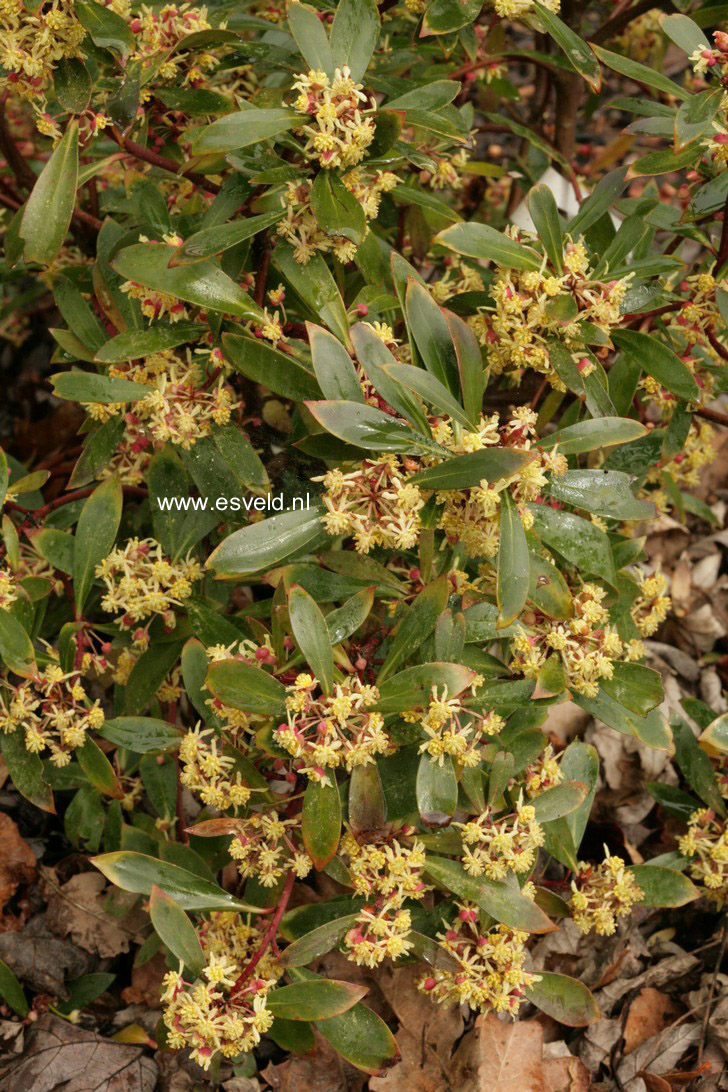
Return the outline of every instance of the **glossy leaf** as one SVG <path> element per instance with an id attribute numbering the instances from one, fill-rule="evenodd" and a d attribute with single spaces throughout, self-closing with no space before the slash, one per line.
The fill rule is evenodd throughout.
<path id="1" fill-rule="evenodd" d="M 386 802 L 378 766 L 375 761 L 352 768 L 348 794 L 348 811 L 349 825 L 354 835 L 365 835 L 385 830 L 386 816 Z"/>
<path id="2" fill-rule="evenodd" d="M 505 490 L 501 494 L 500 523 L 500 539 L 497 560 L 497 600 L 499 611 L 498 627 L 505 627 L 512 623 L 520 614 L 528 598 L 530 583 L 530 557 L 523 523 L 509 491 Z"/>
<path id="3" fill-rule="evenodd" d="M 577 781 L 567 781 L 553 786 L 532 798 L 531 802 L 536 812 L 536 820 L 541 823 L 549 822 L 569 814 L 576 810 L 585 800 L 587 793 L 587 785 Z"/>
<path id="4" fill-rule="evenodd" d="M 313 366 L 317 381 L 325 398 L 331 400 L 343 400 L 363 403 L 365 399 L 351 357 L 339 340 L 322 327 L 309 323 L 307 325 Z"/>
<path id="5" fill-rule="evenodd" d="M 199 339 L 205 331 L 205 327 L 199 324 L 184 322 L 178 322 L 170 325 L 158 324 L 143 330 L 128 330 L 105 342 L 96 353 L 95 360 L 100 363 L 116 363 L 143 357 Z"/>
<path id="6" fill-rule="evenodd" d="M 541 258 L 534 250 L 511 239 L 488 225 L 470 222 L 453 225 L 438 234 L 434 241 L 445 247 L 465 256 L 483 260 L 490 260 L 502 267 L 523 270 L 539 270 L 541 266 Z"/>
<path id="7" fill-rule="evenodd" d="M 699 737 L 699 742 L 708 753 L 713 754 L 724 754 L 728 753 L 728 714 L 723 714 L 712 721 Z"/>
<path id="8" fill-rule="evenodd" d="M 179 745 L 181 738 L 179 731 L 166 721 L 150 717 L 119 717 L 105 721 L 97 734 L 110 742 L 139 754 L 151 752 L 173 750 Z"/>
<path id="9" fill-rule="evenodd" d="M 175 266 L 193 264 L 201 260 L 212 257 L 225 251 L 254 236 L 258 233 L 276 224 L 283 217 L 283 212 L 270 212 L 236 221 L 205 228 L 188 237 L 170 258 L 170 265 Z"/>
<path id="10" fill-rule="evenodd" d="M 530 505 L 534 518 L 534 530 L 544 542 L 581 571 L 602 578 L 610 585 L 615 586 L 616 576 L 608 536 L 589 521 L 568 512 L 555 510 L 546 505 Z"/>
<path id="11" fill-rule="evenodd" d="M 0 734 L 0 748 L 11 779 L 15 788 L 22 796 L 36 807 L 51 814 L 55 814 L 53 793 L 44 776 L 43 764 L 39 755 L 28 750 L 25 745 L 24 730 L 21 725 L 12 732 Z"/>
<path id="12" fill-rule="evenodd" d="M 669 868 L 648 864 L 644 865 L 628 866 L 629 871 L 645 896 L 640 902 L 639 906 L 666 907 L 679 907 L 697 899 L 700 895 L 699 889 L 682 873 Z"/>
<path id="13" fill-rule="evenodd" d="M 212 553 L 208 559 L 207 565 L 219 579 L 237 579 L 245 574 L 252 574 L 275 566 L 290 557 L 321 545 L 326 537 L 321 524 L 322 508 L 312 505 L 309 510 L 298 510 L 283 513 L 245 527 L 228 536 Z"/>
<path id="14" fill-rule="evenodd" d="M 280 958 L 281 965 L 285 967 L 298 967 L 305 966 L 330 951 L 338 945 L 348 930 L 354 926 L 358 918 L 358 914 L 349 914 L 324 924 L 310 931 L 287 947 Z"/>
<path id="15" fill-rule="evenodd" d="M 428 854 L 425 870 L 429 877 L 459 897 L 476 903 L 496 920 L 517 929 L 534 933 L 550 932 L 555 928 L 546 915 L 532 902 L 521 894 L 517 882 L 514 886 L 510 882 L 490 880 L 485 877 L 471 877 L 459 862 Z"/>
<path id="16" fill-rule="evenodd" d="M 597 1003 L 588 988 L 577 980 L 564 975 L 543 971 L 539 973 L 541 979 L 526 990 L 526 995 L 529 1001 L 557 1022 L 570 1027 L 582 1027 L 597 1021 L 601 1015 Z"/>
<path id="17" fill-rule="evenodd" d="M 432 688 L 447 688 L 450 697 L 455 697 L 472 684 L 476 673 L 467 667 L 457 664 L 435 662 L 407 668 L 384 681 L 380 676 L 377 683 L 380 696 L 375 708 L 386 715 L 411 709 L 422 708 L 428 704 L 432 696 Z"/>
<path id="18" fill-rule="evenodd" d="M 579 470 L 570 470 L 554 479 L 550 485 L 549 492 L 554 499 L 600 516 L 620 520 L 639 520 L 652 518 L 656 513 L 654 504 L 635 498 L 630 485 L 630 478 L 627 474 L 617 471 L 583 469 Z"/>
<path id="19" fill-rule="evenodd" d="M 656 338 L 640 332 L 629 330 L 614 331 L 613 338 L 615 345 L 639 362 L 644 371 L 654 378 L 667 390 L 687 401 L 695 401 L 700 399 L 700 390 L 691 372 L 673 350 Z"/>
<path id="20" fill-rule="evenodd" d="M 224 334 L 222 341 L 226 357 L 237 371 L 277 394 L 295 401 L 319 397 L 319 387 L 314 376 L 293 358 L 258 340 L 234 334 Z"/>
<path id="21" fill-rule="evenodd" d="M 477 486 L 483 481 L 494 483 L 514 477 L 526 464 L 536 458 L 533 453 L 516 449 L 488 448 L 482 450 L 451 458 L 439 464 L 415 474 L 411 480 L 422 487 L 441 490 L 450 489 L 461 489 Z"/>
<path id="22" fill-rule="evenodd" d="M 422 35 L 430 34 L 434 35 L 449 34 L 471 24 L 477 17 L 483 5 L 483 0 L 433 0 L 426 8 L 422 26 Z"/>
<path id="23" fill-rule="evenodd" d="M 560 453 L 566 455 L 579 454 L 617 445 L 627 444 L 647 435 L 647 429 L 640 422 L 618 417 L 603 417 L 596 419 L 587 420 L 560 429 L 539 441 L 541 447 L 548 450 L 556 447 Z"/>
<path id="24" fill-rule="evenodd" d="M 121 890 L 140 894 L 149 895 L 155 885 L 172 898 L 184 910 L 234 910 L 257 913 L 260 909 L 235 898 L 217 885 L 183 868 L 138 852 L 121 851 L 104 854 L 91 858 L 90 862 Z"/>
<path id="25" fill-rule="evenodd" d="M 542 184 L 531 189 L 528 196 L 529 211 L 534 222 L 538 236 L 553 267 L 559 275 L 563 272 L 563 238 L 557 205 L 553 193 L 547 186 Z"/>
<path id="26" fill-rule="evenodd" d="M 326 1020 L 344 1013 L 355 1005 L 368 991 L 367 987 L 333 979 L 318 979 L 314 981 L 296 982 L 273 990 L 266 996 L 266 1008 L 276 1016 L 292 1020 Z"/>
<path id="27" fill-rule="evenodd" d="M 58 373 L 51 376 L 55 396 L 71 401 L 86 403 L 110 404 L 139 401 L 148 397 L 150 393 L 150 387 L 127 380 L 94 373 L 73 370 L 69 372 Z"/>
<path id="28" fill-rule="evenodd" d="M 288 602 L 291 625 L 298 646 L 318 681 L 324 694 L 330 694 L 333 686 L 334 666 L 333 654 L 325 617 L 312 597 L 302 588 L 296 585 L 290 589 Z"/>
<path id="29" fill-rule="evenodd" d="M 220 154 L 239 150 L 287 132 L 302 121 L 301 116 L 288 109 L 260 109 L 249 106 L 245 109 L 225 116 L 198 131 L 192 142 L 192 150 L 195 155 Z"/>
<path id="30" fill-rule="evenodd" d="M 570 63 L 584 78 L 593 92 L 597 95 L 601 88 L 601 72 L 598 62 L 589 46 L 549 8 L 535 0 L 533 8 L 550 36 L 562 50 Z"/>
<path id="31" fill-rule="evenodd" d="M 60 251 L 69 228 L 75 203 L 78 172 L 78 121 L 72 120 L 35 183 L 23 213 L 19 231 L 24 244 L 24 257 L 26 262 L 36 262 L 42 265 L 49 265 Z"/>
<path id="32" fill-rule="evenodd" d="M 306 4 L 294 2 L 288 6 L 288 23 L 294 39 L 310 70 L 325 72 L 329 77 L 333 77 L 335 67 L 327 33 L 315 9 Z"/>
<path id="33" fill-rule="evenodd" d="M 316 177 L 311 188 L 310 197 L 311 208 L 321 230 L 328 235 L 341 236 L 358 245 L 362 242 L 367 229 L 363 207 L 354 195 L 333 172 L 322 170 Z"/>
<path id="34" fill-rule="evenodd" d="M 417 432 L 402 421 L 374 407 L 356 402 L 340 401 L 306 402 L 308 409 L 323 428 L 347 443 L 372 451 L 407 453 L 441 453 L 442 449 L 431 440 Z"/>
<path id="35" fill-rule="evenodd" d="M 24 677 L 33 677 L 37 672 L 33 645 L 25 629 L 19 620 L 7 610 L 0 610 L 0 658 L 6 666 L 14 673 Z"/>
<path id="36" fill-rule="evenodd" d="M 417 804 L 421 820 L 427 828 L 440 828 L 446 826 L 452 821 L 457 806 L 458 786 L 452 760 L 447 754 L 441 762 L 425 753 L 421 756 L 418 768 L 416 783 Z"/>
<path id="37" fill-rule="evenodd" d="M 412 603 L 404 617 L 399 624 L 388 654 L 379 672 L 378 681 L 382 682 L 411 655 L 434 630 L 437 619 L 446 605 L 448 596 L 448 582 L 446 577 L 442 577 L 423 588 Z"/>
<path id="38" fill-rule="evenodd" d="M 82 612 L 93 582 L 97 565 L 107 557 L 114 545 L 121 518 L 123 502 L 122 486 L 117 476 L 113 476 L 97 487 L 85 501 L 78 522 L 75 538 L 73 575 L 76 607 L 78 612 Z"/>
<path id="39" fill-rule="evenodd" d="M 207 675 L 206 684 L 212 695 L 224 704 L 246 712 L 276 715 L 282 715 L 285 711 L 285 686 L 262 668 L 253 666 L 234 659 L 223 659 L 212 663 Z"/>
<path id="40" fill-rule="evenodd" d="M 195 979 L 200 977 L 207 962 L 194 927 L 189 918 L 176 900 L 155 884 L 151 889 L 149 911 L 152 924 L 158 936 L 174 956 L 181 961 Z"/>
<path id="41" fill-rule="evenodd" d="M 341 834 L 342 816 L 340 796 L 334 772 L 328 771 L 328 785 L 310 779 L 306 788 L 302 816 L 302 835 L 305 848 L 318 871 L 323 870 L 336 854 Z"/>

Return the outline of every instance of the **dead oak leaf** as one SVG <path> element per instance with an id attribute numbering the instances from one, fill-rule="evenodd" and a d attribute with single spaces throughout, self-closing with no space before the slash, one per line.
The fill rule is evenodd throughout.
<path id="1" fill-rule="evenodd" d="M 624 1055 L 629 1054 L 647 1040 L 661 1032 L 679 1016 L 681 1011 L 670 996 L 651 987 L 644 987 L 630 1006 L 624 1028 Z"/>
<path id="2" fill-rule="evenodd" d="M 0 911 L 22 885 L 28 885 L 34 883 L 36 876 L 36 858 L 32 851 L 20 834 L 18 827 L 8 815 L 0 812 L 0 843 L 2 850 L 0 857 Z"/>
<path id="3" fill-rule="evenodd" d="M 104 894 L 107 882 L 99 872 L 85 872 L 74 876 L 64 884 L 60 885 L 54 872 L 49 869 L 41 869 L 43 895 L 48 901 L 46 917 L 49 928 L 60 937 L 70 936 L 79 947 L 105 958 L 128 952 L 132 941 L 142 942 L 140 928 L 146 921 L 145 916 L 134 912 L 120 919 L 111 916 L 104 908 Z"/>
<path id="4" fill-rule="evenodd" d="M 52 1092 L 61 1088 L 65 1092 L 153 1092 L 157 1082 L 158 1072 L 156 1064 L 138 1048 L 116 1043 L 46 1013 L 32 1027 L 27 1035 L 25 1051 L 21 1057 L 0 1069 L 0 1085 L 5 1092 L 26 1092 L 30 1087 L 35 1092 Z"/>
<path id="5" fill-rule="evenodd" d="M 491 1013 L 478 1020 L 476 1027 L 478 1051 L 478 1088 L 484 1092 L 491 1092 L 496 1089 L 500 1092 L 548 1092 L 543 1071 L 543 1027 L 535 1021 L 503 1022 Z"/>

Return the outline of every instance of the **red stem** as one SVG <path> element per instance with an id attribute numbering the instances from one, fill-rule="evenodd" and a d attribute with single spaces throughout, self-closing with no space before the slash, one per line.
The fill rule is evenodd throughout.
<path id="1" fill-rule="evenodd" d="M 269 945 L 273 942 L 276 936 L 280 922 L 289 902 L 295 881 L 295 874 L 292 869 L 288 875 L 281 897 L 277 905 L 274 916 L 255 954 L 239 976 L 231 989 L 231 996 L 238 992 L 262 958 Z"/>

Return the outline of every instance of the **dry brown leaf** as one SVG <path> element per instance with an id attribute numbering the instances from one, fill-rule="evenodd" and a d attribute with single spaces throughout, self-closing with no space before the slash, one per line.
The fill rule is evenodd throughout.
<path id="1" fill-rule="evenodd" d="M 145 922 L 145 916 L 133 913 L 122 919 L 114 919 L 105 911 L 102 896 L 106 886 L 105 878 L 98 872 L 86 872 L 75 876 L 60 887 L 53 870 L 41 869 L 43 892 L 48 902 L 47 915 L 48 926 L 59 936 L 71 936 L 74 942 L 86 951 L 98 953 L 100 957 L 109 957 L 128 951 L 131 941 L 141 942 L 140 928 Z"/>
<path id="2" fill-rule="evenodd" d="M 543 1028 L 537 1021 L 503 1022 L 492 1013 L 478 1019 L 479 1043 L 479 1088 L 486 1092 L 496 1089 L 500 1092 L 546 1092 L 547 1087 L 543 1071 Z"/>
<path id="3" fill-rule="evenodd" d="M 143 1004 L 153 1008 L 160 1008 L 161 983 L 164 976 L 168 971 L 163 954 L 159 951 L 153 958 L 140 966 L 135 966 L 132 970 L 132 978 L 131 985 L 122 990 L 121 997 L 128 1004 Z"/>
<path id="4" fill-rule="evenodd" d="M 591 1076 L 581 1061 L 574 1057 L 558 1057 L 543 1060 L 543 1084 L 544 1092 L 587 1092 L 591 1084 Z M 495 1092 L 492 1088 L 489 1092 Z"/>
<path id="5" fill-rule="evenodd" d="M 644 1070 L 661 1076 L 676 1069 L 682 1057 L 700 1039 L 700 1026 L 696 1023 L 683 1023 L 671 1027 L 647 1040 L 625 1057 L 619 1066 L 618 1076 L 625 1085 Z"/>
<path id="6" fill-rule="evenodd" d="M 351 1087 L 346 1076 L 342 1059 L 321 1037 L 316 1035 L 316 1049 L 311 1053 L 300 1055 L 291 1055 L 283 1062 L 277 1065 L 271 1063 L 259 1074 L 274 1092 L 344 1092 L 350 1092 Z"/>
<path id="7" fill-rule="evenodd" d="M 647 1089 L 647 1092 L 672 1092 L 670 1083 L 662 1077 L 642 1071 L 636 1075 L 642 1078 Z"/>
<path id="8" fill-rule="evenodd" d="M 37 991 L 65 999 L 68 995 L 64 984 L 66 979 L 72 980 L 90 971 L 92 962 L 89 955 L 70 942 L 53 936 L 45 927 L 45 915 L 35 915 L 21 932 L 8 932 L 0 934 L 0 958 L 9 965 L 16 976 Z"/>
<path id="9" fill-rule="evenodd" d="M 5 1092 L 51 1092 L 62 1089 L 66 1092 L 153 1092 L 157 1082 L 157 1065 L 138 1048 L 115 1043 L 46 1013 L 31 1028 L 27 1036 L 25 1052 L 21 1057 L 0 1069 L 0 1085 Z"/>
<path id="10" fill-rule="evenodd" d="M 0 857 L 0 911 L 22 885 L 28 885 L 34 883 L 36 876 L 36 858 L 29 846 L 21 836 L 17 826 L 8 815 L 0 812 L 0 843 L 2 850 Z"/>
<path id="11" fill-rule="evenodd" d="M 657 1034 L 672 1023 L 680 1014 L 681 1010 L 669 996 L 651 987 L 643 988 L 630 1006 L 624 1029 L 624 1055 L 629 1054 L 648 1039 Z"/>

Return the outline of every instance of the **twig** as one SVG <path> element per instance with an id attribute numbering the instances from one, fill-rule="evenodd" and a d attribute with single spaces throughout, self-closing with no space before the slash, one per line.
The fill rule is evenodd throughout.
<path id="1" fill-rule="evenodd" d="M 184 165 L 162 156 L 124 136 L 116 127 L 112 126 L 110 130 L 110 134 L 116 143 L 134 157 L 180 177 L 186 178 L 194 184 L 210 193 L 217 195 L 221 190 L 220 186 L 208 180 L 205 176 L 193 171 L 184 171 Z"/>
<path id="2" fill-rule="evenodd" d="M 28 190 L 32 189 L 36 180 L 36 176 L 20 153 L 8 127 L 5 112 L 5 102 L 8 94 L 7 90 L 0 101 L 0 150 L 14 176 L 21 187 Z"/>
<path id="3" fill-rule="evenodd" d="M 622 4 L 617 9 L 590 37 L 590 41 L 599 44 L 608 40 L 616 35 L 626 26 L 640 15 L 655 8 L 663 6 L 658 0 L 641 0 L 632 7 Z M 672 9 L 672 4 L 666 6 Z"/>
<path id="4" fill-rule="evenodd" d="M 295 880 L 295 872 L 291 869 L 288 876 L 273 918 L 256 952 L 250 961 L 243 969 L 229 992 L 233 995 L 238 992 L 262 958 L 265 952 L 276 936 L 280 922 L 290 899 Z"/>
<path id="5" fill-rule="evenodd" d="M 728 259 L 728 197 L 726 197 L 723 211 L 723 215 L 721 237 L 718 249 L 716 261 L 716 272 L 719 272 L 721 267 Z"/>
<path id="6" fill-rule="evenodd" d="M 696 415 L 724 427 L 728 427 L 728 415 L 717 411 L 706 408 L 701 408 L 694 411 Z"/>
<path id="7" fill-rule="evenodd" d="M 726 945 L 728 941 L 728 918 L 724 917 L 722 933 L 721 943 L 711 979 L 706 1006 L 701 1029 L 701 1035 L 699 1043 L 697 1061 L 699 1067 L 702 1063 L 702 1059 L 707 1031 L 715 989 L 720 968 L 726 949 Z"/>

